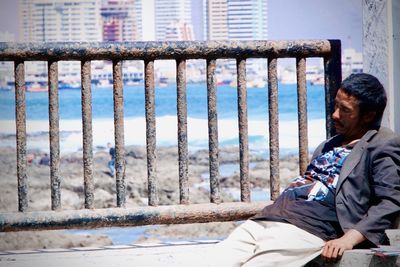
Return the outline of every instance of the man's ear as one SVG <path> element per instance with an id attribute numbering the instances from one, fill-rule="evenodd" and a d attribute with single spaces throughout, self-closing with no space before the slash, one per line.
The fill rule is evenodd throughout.
<path id="1" fill-rule="evenodd" d="M 376 112 L 374 111 L 368 111 L 367 113 L 363 115 L 363 118 L 362 118 L 365 123 L 369 125 L 373 122 L 374 122 L 374 121 L 376 117 Z"/>

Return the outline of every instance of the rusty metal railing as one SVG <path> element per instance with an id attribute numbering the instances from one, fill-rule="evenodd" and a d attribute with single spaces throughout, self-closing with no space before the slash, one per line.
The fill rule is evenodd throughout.
<path id="1" fill-rule="evenodd" d="M 326 128 L 328 137 L 334 134 L 331 116 L 334 98 L 341 82 L 341 45 L 339 40 L 298 40 L 296 41 L 241 41 L 205 42 L 147 42 L 125 43 L 52 43 L 40 44 L 0 43 L 0 61 L 14 61 L 15 72 L 16 124 L 18 198 L 18 212 L 0 212 L 0 231 L 13 231 L 31 229 L 51 229 L 77 227 L 91 227 L 123 225 L 138 225 L 168 223 L 181 223 L 238 220 L 248 218 L 261 210 L 265 203 L 251 203 L 250 191 L 246 77 L 246 58 L 268 58 L 268 95 L 269 111 L 271 200 L 276 199 L 280 191 L 279 162 L 279 132 L 277 58 L 295 58 L 297 71 L 299 146 L 299 164 L 300 174 L 305 171 L 308 161 L 306 70 L 306 57 L 320 57 L 324 58 L 326 106 Z M 59 167 L 60 163 L 58 84 L 58 64 L 59 60 L 77 60 L 81 62 L 82 93 L 83 154 L 85 210 L 61 211 L 60 179 Z M 51 205 L 52 211 L 28 212 L 28 202 L 26 144 L 26 116 L 24 62 L 33 60 L 48 61 L 50 149 Z M 94 203 L 91 96 L 91 77 L 90 68 L 92 60 L 112 60 L 113 66 L 114 123 L 115 128 L 116 168 L 116 195 L 117 208 L 94 210 Z M 122 64 L 123 60 L 144 60 L 147 158 L 149 206 L 132 209 L 125 209 L 125 180 Z M 158 206 L 156 160 L 156 129 L 154 79 L 154 61 L 159 59 L 175 59 L 177 64 L 177 102 L 180 205 Z M 207 71 L 210 192 L 210 204 L 189 204 L 186 84 L 186 63 L 187 59 L 206 59 Z M 237 80 L 241 203 L 221 203 L 219 180 L 218 145 L 218 132 L 216 100 L 216 61 L 220 58 L 235 58 L 237 63 Z"/>

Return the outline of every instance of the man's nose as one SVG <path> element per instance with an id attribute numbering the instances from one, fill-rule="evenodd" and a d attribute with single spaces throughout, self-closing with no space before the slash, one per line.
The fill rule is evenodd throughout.
<path id="1" fill-rule="evenodd" d="M 338 120 L 340 116 L 339 109 L 337 108 L 335 108 L 333 113 L 332 114 L 332 119 L 337 120 Z"/>

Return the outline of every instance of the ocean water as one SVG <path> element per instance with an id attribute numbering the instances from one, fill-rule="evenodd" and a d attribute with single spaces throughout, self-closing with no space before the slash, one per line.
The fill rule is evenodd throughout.
<path id="1" fill-rule="evenodd" d="M 81 90 L 59 90 L 59 103 L 61 142 L 61 153 L 79 150 L 82 146 L 81 105 Z M 188 137 L 189 149 L 208 148 L 207 107 L 207 90 L 205 84 L 187 84 Z M 146 128 L 144 87 L 143 86 L 124 87 L 124 115 L 125 145 L 145 145 Z M 268 151 L 268 93 L 267 88 L 248 88 L 247 93 L 250 149 L 258 151 Z M 157 145 L 162 146 L 176 145 L 177 141 L 176 92 L 176 84 L 170 84 L 169 86 L 155 89 Z M 280 147 L 283 152 L 297 151 L 298 143 L 297 138 L 297 94 L 296 85 L 290 85 L 280 84 L 278 97 L 280 141 Z M 113 117 L 113 88 L 97 88 L 93 85 L 92 93 L 93 140 L 94 147 L 104 147 L 107 142 L 112 142 L 114 138 Z M 238 144 L 237 89 L 227 86 L 217 86 L 218 132 L 220 146 Z M 323 86 L 313 86 L 308 84 L 308 93 L 309 145 L 312 150 L 325 136 L 324 119 L 325 115 Z M 48 131 L 48 92 L 26 92 L 27 130 L 28 134 L 35 135 Z M 15 134 L 15 95 L 13 91 L 0 91 L 0 134 Z M 39 148 L 48 151 L 48 141 L 36 140 L 28 141 L 28 148 Z M 13 145 L 6 142 L 1 145 Z"/>

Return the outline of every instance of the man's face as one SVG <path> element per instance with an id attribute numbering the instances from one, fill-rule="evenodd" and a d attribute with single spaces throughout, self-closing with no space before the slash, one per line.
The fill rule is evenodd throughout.
<path id="1" fill-rule="evenodd" d="M 344 92 L 342 89 L 339 89 L 335 99 L 335 108 L 334 112 L 332 116 L 337 133 L 343 135 L 346 141 L 350 141 L 361 138 L 365 133 L 368 129 L 371 122 L 374 116 L 374 113 L 369 113 L 366 115 L 361 115 L 360 112 L 358 100 L 357 98 Z"/>

